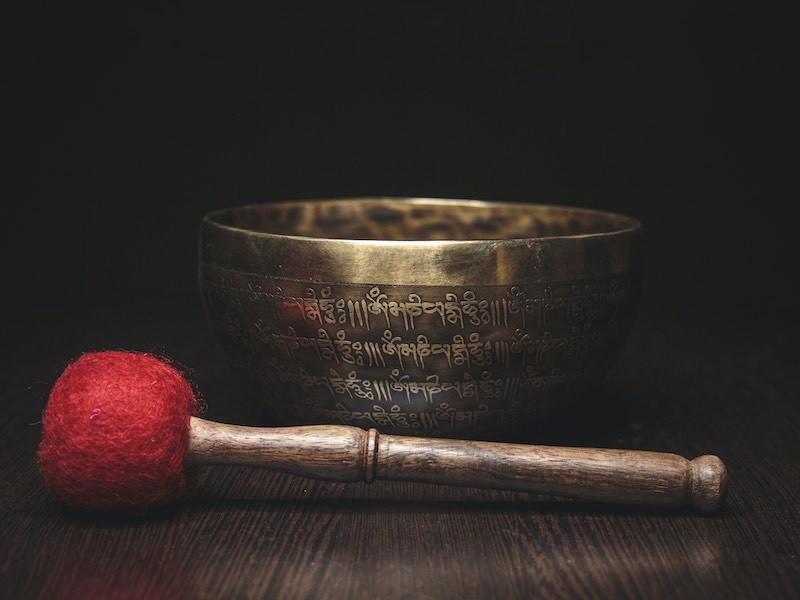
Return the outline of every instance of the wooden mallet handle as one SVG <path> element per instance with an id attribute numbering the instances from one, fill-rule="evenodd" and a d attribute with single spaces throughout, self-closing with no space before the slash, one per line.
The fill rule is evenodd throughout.
<path id="1" fill-rule="evenodd" d="M 347 482 L 389 479 L 530 492 L 584 500 L 668 508 L 690 507 L 701 512 L 713 512 L 722 505 L 726 492 L 727 474 L 725 466 L 717 456 L 705 455 L 690 461 L 678 455 L 643 451 L 556 447 L 460 440 L 420 438 L 381 434 L 375 430 L 343 425 L 319 425 L 272 428 L 260 428 L 222 424 L 192 417 L 190 440 L 185 459 L 186 466 L 215 465 L 245 465 L 265 467 L 311 478 Z"/>

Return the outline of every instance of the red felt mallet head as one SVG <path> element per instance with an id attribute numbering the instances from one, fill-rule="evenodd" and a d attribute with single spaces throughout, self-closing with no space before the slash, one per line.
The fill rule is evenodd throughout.
<path id="1" fill-rule="evenodd" d="M 43 417 L 43 436 L 38 452 L 40 469 L 46 483 L 66 504 L 79 508 L 147 508 L 167 503 L 182 496 L 186 485 L 183 463 L 189 437 L 189 418 L 199 412 L 199 405 L 191 386 L 178 370 L 163 360 L 151 355 L 119 351 L 107 351 L 84 354 L 68 366 L 53 387 Z"/>

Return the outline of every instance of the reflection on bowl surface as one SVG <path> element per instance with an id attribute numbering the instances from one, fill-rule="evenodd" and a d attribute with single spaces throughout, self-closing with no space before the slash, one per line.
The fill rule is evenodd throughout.
<path id="1" fill-rule="evenodd" d="M 466 437 L 496 437 L 535 421 L 600 381 L 623 347 L 635 314 L 640 293 L 641 228 L 635 219 L 600 211 L 531 204 L 505 204 L 458 200 L 357 198 L 244 206 L 209 213 L 201 225 L 199 277 L 206 313 L 235 371 L 265 402 L 276 419 L 288 424 L 335 422 L 375 428 L 383 432 Z"/>

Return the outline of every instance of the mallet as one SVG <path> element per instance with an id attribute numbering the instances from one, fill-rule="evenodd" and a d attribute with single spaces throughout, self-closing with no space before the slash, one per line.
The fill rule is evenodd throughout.
<path id="1" fill-rule="evenodd" d="M 725 465 L 715 456 L 705 455 L 691 461 L 673 454 L 626 450 L 571 448 L 389 435 L 345 425 L 317 425 L 271 428 L 245 427 L 211 422 L 197 417 L 199 406 L 192 388 L 181 373 L 165 361 L 151 355 L 117 351 L 86 353 L 66 368 L 53 387 L 43 417 L 43 435 L 37 456 L 46 485 L 68 505 L 85 509 L 143 509 L 174 501 L 185 492 L 185 467 L 226 464 L 260 466 L 314 478 L 345 482 L 391 479 L 531 492 L 583 500 L 669 508 L 689 507 L 702 512 L 716 511 L 724 501 L 727 477 Z"/>

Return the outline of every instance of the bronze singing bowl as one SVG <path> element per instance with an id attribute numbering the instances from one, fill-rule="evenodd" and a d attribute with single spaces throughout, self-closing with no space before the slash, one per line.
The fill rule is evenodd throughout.
<path id="1" fill-rule="evenodd" d="M 201 225 L 199 280 L 206 313 L 235 371 L 264 401 L 272 415 L 281 423 L 342 423 L 376 428 L 382 432 L 458 437 L 495 437 L 532 423 L 598 383 L 621 351 L 632 324 L 640 293 L 641 229 L 637 220 L 608 212 L 553 206 L 431 199 L 364 198 L 251 205 L 208 213 Z"/>

